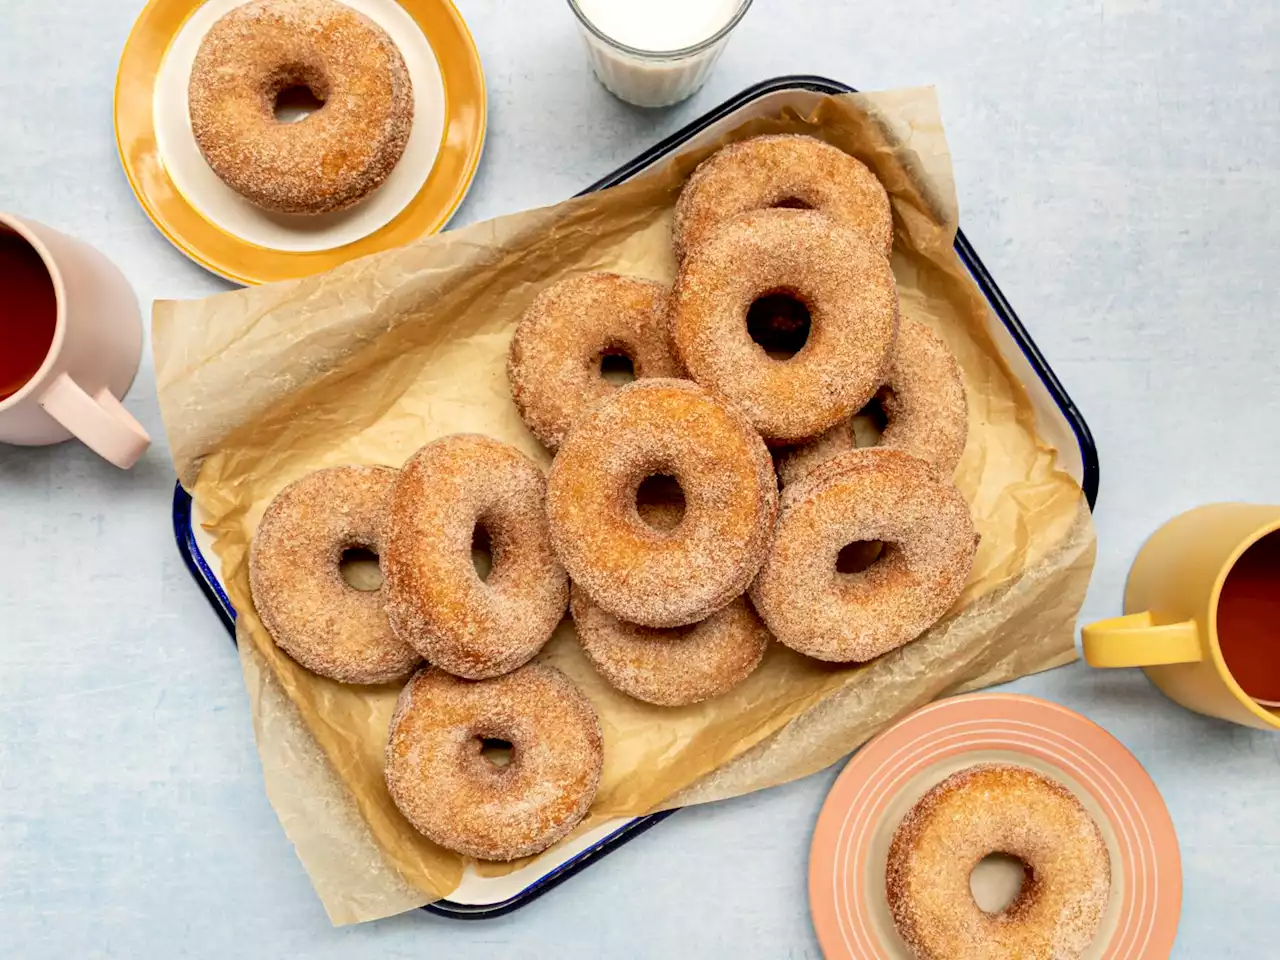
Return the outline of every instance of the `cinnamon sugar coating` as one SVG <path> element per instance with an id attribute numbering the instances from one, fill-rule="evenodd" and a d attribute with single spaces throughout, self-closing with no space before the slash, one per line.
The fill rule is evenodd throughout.
<path id="1" fill-rule="evenodd" d="M 576 584 L 571 589 L 571 611 L 584 653 L 601 676 L 615 688 L 637 699 L 661 706 L 684 706 L 724 694 L 746 679 L 761 664 L 770 635 L 744 596 L 740 597 L 696 624 L 667 629 L 654 629 L 621 621 L 594 604 Z"/>
<path id="2" fill-rule="evenodd" d="M 385 181 L 403 154 L 410 135 L 414 109 L 411 80 L 401 54 L 385 31 L 362 13 L 332 0 L 255 0 L 229 11 L 205 34 L 194 61 L 187 89 L 193 137 L 214 172 L 230 187 L 255 205 L 277 212 L 311 214 L 342 210 L 360 201 Z M 274 114 L 276 97 L 296 85 L 308 88 L 324 105 L 294 124 L 278 121 Z"/>
<path id="3" fill-rule="evenodd" d="M 631 361 L 636 378 L 681 377 L 683 372 L 669 342 L 666 320 L 668 288 L 658 282 L 597 272 L 562 279 L 541 292 L 520 320 L 510 346 L 508 372 L 513 398 L 527 426 L 547 448 L 555 450 L 578 416 L 618 389 L 601 375 L 601 362 L 606 355 L 623 355 Z"/>
<path id="4" fill-rule="evenodd" d="M 782 444 L 807 441 L 860 410 L 886 379 L 898 328 L 898 293 L 888 262 L 863 236 L 814 211 L 775 209 L 747 213 L 721 224 L 688 253 L 681 266 L 672 295 L 670 315 L 672 341 L 688 374 L 705 388 L 737 405 L 767 441 Z M 749 308 L 759 298 L 783 293 L 802 302 L 810 314 L 810 332 L 804 346 L 788 360 L 773 359 L 750 336 L 746 321 Z"/>
<path id="5" fill-rule="evenodd" d="M 391 492 L 381 565 L 385 578 L 388 616 L 394 632 L 436 666 L 462 677 L 480 679 L 506 673 L 527 662 L 540 650 L 566 611 L 569 583 L 551 548 L 544 507 L 546 483 L 541 469 L 515 448 L 480 435 L 458 434 L 442 438 L 423 447 L 406 462 Z M 470 554 L 477 526 L 489 533 L 493 565 L 486 580 L 479 579 Z"/>
<path id="6" fill-rule="evenodd" d="M 552 465 L 548 483 L 548 515 L 554 549 L 574 581 L 597 604 L 620 619 L 650 627 L 674 627 L 702 620 L 744 592 L 760 565 L 771 539 L 777 501 L 777 485 L 767 448 L 738 411 L 687 380 L 649 379 L 628 384 L 591 410 L 568 434 Z M 653 474 L 674 476 L 687 502 L 683 518 L 673 530 L 661 530 L 640 518 L 635 496 L 642 481 Z"/>
<path id="7" fill-rule="evenodd" d="M 727 145 L 698 166 L 685 185 L 674 210 L 673 242 L 680 260 L 724 221 L 751 210 L 791 206 L 817 210 L 843 226 L 860 231 L 886 258 L 891 253 L 893 237 L 892 213 L 887 193 L 875 175 L 857 159 L 816 138 L 800 135 L 764 135 Z"/>
<path id="8" fill-rule="evenodd" d="M 339 569 L 344 551 L 358 547 L 378 554 L 383 546 L 383 526 L 387 497 L 398 472 L 391 468 L 347 466 L 315 471 L 284 488 L 270 503 L 254 535 L 249 555 L 250 587 L 258 616 L 279 647 L 310 671 L 344 683 L 369 684 L 390 682 L 406 676 L 421 661 L 418 652 L 394 636 L 384 611 L 385 587 L 372 591 L 361 591 L 348 584 Z"/>
<path id="9" fill-rule="evenodd" d="M 964 451 L 968 432 L 968 410 L 965 386 L 959 364 L 938 335 L 922 324 L 902 317 L 889 375 L 876 396 L 887 421 L 879 446 L 888 449 L 897 449 L 932 463 L 944 476 L 952 475 Z M 810 443 L 778 455 L 780 477 L 784 485 L 796 482 L 814 466 L 835 455 L 855 448 L 852 424 L 845 420 Z"/>
<path id="10" fill-rule="evenodd" d="M 890 373 L 878 396 L 887 421 L 880 445 L 888 449 L 897 449 L 930 462 L 946 477 L 953 473 L 964 451 L 968 432 L 968 411 L 966 391 L 959 364 L 938 335 L 921 323 L 903 319 Z"/>
<path id="11" fill-rule="evenodd" d="M 855 433 L 852 419 L 844 419 L 809 442 L 795 446 L 774 448 L 772 452 L 774 456 L 780 483 L 785 487 L 798 482 L 816 467 L 837 455 L 848 452 L 857 448 Z"/>
<path id="12" fill-rule="evenodd" d="M 586 814 L 596 794 L 603 765 L 602 734 L 592 704 L 566 676 L 551 666 L 531 663 L 507 675 L 482 681 L 466 681 L 430 667 L 416 674 L 401 693 L 391 722 L 384 775 L 393 800 L 412 826 L 445 848 L 485 860 L 511 860 L 541 852 L 569 833 Z M 497 765 L 482 755 L 483 739 L 502 739 L 512 744 L 509 764 Z"/>
<path id="13" fill-rule="evenodd" d="M 1032 770 L 1008 764 L 981 764 L 959 771 L 934 787 L 913 807 L 896 830 L 889 851 L 886 876 L 888 898 L 897 930 L 918 960 L 1076 960 L 1091 946 L 1110 896 L 1111 871 L 1108 851 L 1099 829 L 1076 797 L 1060 784 Z M 970 876 L 977 863 L 994 852 L 1021 859 L 1027 875 L 1016 899 L 1000 913 L 988 914 L 972 899 Z"/>
<path id="14" fill-rule="evenodd" d="M 970 574 L 978 540 L 968 506 L 958 489 L 923 461 L 896 450 L 872 449 L 846 452 L 819 465 L 800 482 L 784 488 L 773 545 L 751 589 L 752 601 L 773 634 L 784 644 L 808 656 L 831 662 L 863 662 L 910 642 L 934 624 L 957 600 Z M 839 551 L 853 542 L 878 542 L 885 546 L 874 564 L 854 574 L 837 571 Z"/>

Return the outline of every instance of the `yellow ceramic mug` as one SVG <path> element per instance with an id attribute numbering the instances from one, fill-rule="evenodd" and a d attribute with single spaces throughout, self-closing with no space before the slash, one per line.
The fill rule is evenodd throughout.
<path id="1" fill-rule="evenodd" d="M 1260 729 L 1280 729 L 1280 709 L 1270 709 L 1251 698 L 1232 675 L 1224 659 L 1218 631 L 1218 605 L 1225 581 L 1242 554 L 1264 537 L 1280 529 L 1280 506 L 1222 503 L 1199 507 L 1174 518 L 1152 535 L 1139 552 L 1128 578 L 1124 607 L 1127 615 L 1087 625 L 1082 631 L 1085 660 L 1095 667 L 1143 667 L 1152 682 L 1173 700 L 1194 711 Z M 1280 647 L 1280 627 L 1273 641 Z"/>

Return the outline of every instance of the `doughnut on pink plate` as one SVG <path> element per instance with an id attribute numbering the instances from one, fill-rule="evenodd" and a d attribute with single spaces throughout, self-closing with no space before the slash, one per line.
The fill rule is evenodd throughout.
<path id="1" fill-rule="evenodd" d="M 1012 763 L 1036 770 L 1073 791 L 1103 834 L 1111 861 L 1111 893 L 1096 938 L 1083 955 L 1084 960 L 1162 960 L 1170 955 L 1176 935 L 1182 894 L 1180 855 L 1172 821 L 1156 786 L 1135 758 L 1110 734 L 1081 715 L 1045 700 L 1014 694 L 976 694 L 946 699 L 920 709 L 872 740 L 854 755 L 835 783 L 821 811 L 811 844 L 809 886 L 812 920 L 826 960 L 913 960 L 913 955 L 897 934 L 886 898 L 885 871 L 889 845 L 900 820 L 927 791 L 957 770 L 982 762 Z"/>

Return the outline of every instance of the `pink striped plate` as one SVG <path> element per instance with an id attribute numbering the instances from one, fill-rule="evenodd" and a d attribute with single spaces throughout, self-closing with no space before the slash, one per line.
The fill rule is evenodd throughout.
<path id="1" fill-rule="evenodd" d="M 1012 694 L 977 694 L 942 700 L 917 711 L 870 742 L 853 757 L 835 783 L 820 814 L 811 847 L 809 886 L 813 921 L 825 958 L 836 960 L 913 960 L 913 955 L 897 935 L 886 901 L 884 879 L 888 846 L 899 821 L 925 792 L 957 770 L 982 762 L 1008 762 L 1038 770 L 1070 788 L 1090 812 L 1107 841 L 1112 867 L 1112 894 L 1097 936 L 1082 960 L 1162 960 L 1171 954 L 1180 913 L 1182 881 L 1178 843 L 1168 811 L 1150 776 L 1120 742 L 1087 718 L 1047 700 Z"/>

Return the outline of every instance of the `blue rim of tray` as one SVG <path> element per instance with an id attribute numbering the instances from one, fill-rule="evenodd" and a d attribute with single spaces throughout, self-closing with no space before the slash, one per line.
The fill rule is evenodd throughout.
<path id="1" fill-rule="evenodd" d="M 1083 466 L 1081 486 L 1091 511 L 1096 503 L 1100 477 L 1098 454 L 1094 439 L 1084 419 L 962 231 L 958 230 L 954 244 L 957 254 L 1067 420 L 1079 444 Z M 676 150 L 701 131 L 762 96 L 798 89 L 829 95 L 856 92 L 855 88 L 820 76 L 788 75 L 761 82 L 739 93 L 580 192 L 580 196 L 619 184 Z M 645 832 L 676 811 L 669 810 L 636 818 L 506 900 L 494 904 L 470 905 L 441 900 L 422 907 L 428 912 L 457 919 L 481 919 L 501 916 L 528 904 L 620 846 Z M 176 541 L 186 566 L 234 640 L 235 610 L 206 562 L 193 536 L 190 495 L 179 485 L 175 486 L 172 513 Z"/>

